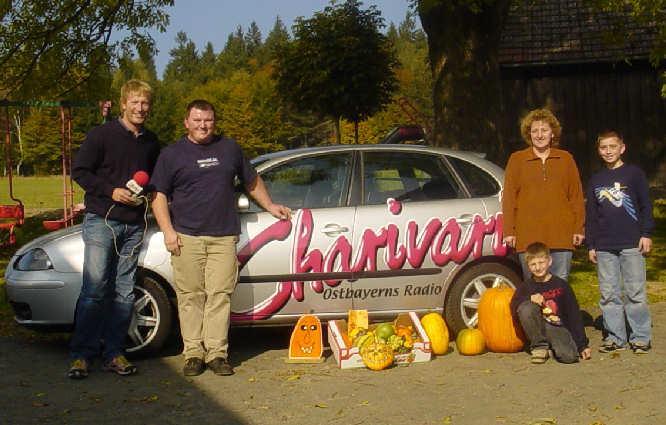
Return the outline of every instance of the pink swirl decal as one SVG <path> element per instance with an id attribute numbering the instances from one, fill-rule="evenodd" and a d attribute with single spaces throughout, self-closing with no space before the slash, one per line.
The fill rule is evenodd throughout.
<path id="1" fill-rule="evenodd" d="M 291 263 L 291 273 L 316 273 L 376 271 L 381 269 L 378 265 L 378 250 L 384 249 L 383 263 L 390 270 L 402 269 L 407 261 L 412 268 L 420 269 L 428 253 L 435 265 L 442 267 L 451 261 L 460 264 L 471 258 L 479 258 L 482 254 L 484 240 L 487 235 L 492 235 L 492 247 L 494 255 L 503 256 L 507 255 L 507 247 L 502 240 L 503 217 L 501 211 L 485 219 L 479 215 L 474 216 L 470 225 L 464 228 L 453 217 L 443 221 L 438 218 L 429 218 L 421 232 L 417 223 L 411 219 L 406 225 L 404 241 L 400 240 L 400 230 L 396 224 L 389 223 L 376 230 L 364 229 L 354 257 L 351 242 L 341 234 L 331 243 L 324 253 L 316 248 L 310 249 L 314 226 L 312 212 L 308 209 L 302 209 L 296 214 L 294 230 L 290 221 L 277 221 L 267 228 L 241 248 L 238 254 L 241 269 L 264 246 L 273 241 L 284 240 L 293 232 Z M 275 292 L 266 299 L 244 312 L 232 312 L 232 320 L 237 321 L 266 319 L 284 307 L 290 297 L 297 301 L 303 301 L 305 281 L 287 281 L 277 283 Z M 322 293 L 326 286 L 333 287 L 342 283 L 339 279 L 309 281 L 310 288 L 316 293 Z M 402 214 L 402 203 L 390 198 L 387 202 L 387 212 L 396 216 Z"/>

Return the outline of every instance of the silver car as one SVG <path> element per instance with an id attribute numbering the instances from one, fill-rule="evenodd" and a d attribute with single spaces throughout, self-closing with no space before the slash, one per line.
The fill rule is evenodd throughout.
<path id="1" fill-rule="evenodd" d="M 503 171 L 477 154 L 422 146 L 390 145 L 353 145 L 298 149 L 264 155 L 252 160 L 275 201 L 289 206 L 295 213 L 291 221 L 278 221 L 240 194 L 238 204 L 243 230 L 237 247 L 241 270 L 232 302 L 232 322 L 236 325 L 281 325 L 294 323 L 303 314 L 315 313 L 323 320 L 345 317 L 350 309 L 367 309 L 374 320 L 390 318 L 403 311 L 441 311 L 454 334 L 463 328 L 476 326 L 479 297 L 486 289 L 504 283 L 514 287 L 520 282 L 518 265 L 502 242 L 502 215 L 499 207 Z M 83 250 L 80 226 L 44 235 L 18 250 L 6 267 L 6 291 L 18 323 L 30 327 L 71 327 L 81 283 Z M 177 322 L 171 265 L 160 231 L 151 219 L 139 260 L 139 273 L 134 313 L 128 336 L 128 351 L 159 351 Z"/>

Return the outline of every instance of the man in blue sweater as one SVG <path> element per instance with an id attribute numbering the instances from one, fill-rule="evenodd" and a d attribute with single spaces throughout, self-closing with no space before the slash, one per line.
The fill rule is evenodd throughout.
<path id="1" fill-rule="evenodd" d="M 603 353 L 610 353 L 626 349 L 627 341 L 635 354 L 646 354 L 651 346 L 651 319 L 647 303 L 645 255 L 649 253 L 652 245 L 651 234 L 654 229 L 654 221 L 646 176 L 637 166 L 623 163 L 622 156 L 626 147 L 620 134 L 615 131 L 604 131 L 597 138 L 598 152 L 606 167 L 592 176 L 587 189 L 586 236 L 590 260 L 597 265 L 598 277 L 601 295 L 600 304 L 607 336 L 599 351 Z M 625 323 L 625 316 L 630 328 L 628 333 Z"/>
<path id="2" fill-rule="evenodd" d="M 124 357 L 124 346 L 134 307 L 134 285 L 139 253 L 143 239 L 147 206 L 141 202 L 126 188 L 126 184 L 138 170 L 151 174 L 160 151 L 156 135 L 143 127 L 151 105 L 152 89 L 147 83 L 137 80 L 130 80 L 122 86 L 120 97 L 121 117 L 94 128 L 89 132 L 76 157 L 72 171 L 73 178 L 85 191 L 86 212 L 82 226 L 84 250 L 82 285 L 75 312 L 75 327 L 70 346 L 71 365 L 67 375 L 74 380 L 87 377 L 91 360 L 101 354 L 104 361 L 104 369 L 122 375 L 133 375 L 137 369 Z"/>

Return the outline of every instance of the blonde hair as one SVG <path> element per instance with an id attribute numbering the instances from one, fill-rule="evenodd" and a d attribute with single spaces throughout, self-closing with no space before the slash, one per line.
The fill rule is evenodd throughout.
<path id="1" fill-rule="evenodd" d="M 146 96 L 149 100 L 152 99 L 152 87 L 147 83 L 141 80 L 135 79 L 131 79 L 124 83 L 120 90 L 120 102 L 122 106 L 126 102 L 128 97 L 132 94 L 136 94 Z"/>
<path id="2" fill-rule="evenodd" d="M 525 261 L 526 263 L 537 257 L 550 257 L 550 250 L 547 245 L 541 242 L 535 242 L 528 245 L 525 252 Z"/>
<path id="3" fill-rule="evenodd" d="M 552 112 L 547 109 L 544 108 L 540 109 L 536 109 L 531 111 L 520 120 L 520 128 L 521 134 L 524 140 L 528 145 L 532 146 L 531 133 L 531 127 L 533 122 L 538 121 L 546 122 L 550 126 L 553 136 L 551 143 L 551 146 L 557 147 L 559 145 L 562 128 L 560 123 Z"/>

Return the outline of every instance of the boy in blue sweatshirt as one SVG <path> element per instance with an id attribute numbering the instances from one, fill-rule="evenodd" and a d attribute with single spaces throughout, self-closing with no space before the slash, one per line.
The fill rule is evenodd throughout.
<path id="1" fill-rule="evenodd" d="M 519 321 L 528 340 L 532 363 L 541 364 L 548 360 L 550 348 L 558 361 L 564 363 L 574 363 L 579 361 L 579 357 L 586 360 L 591 358 L 591 352 L 585 332 L 581 313 L 575 295 L 567 282 L 549 271 L 552 261 L 549 248 L 541 242 L 535 242 L 527 246 L 525 253 L 525 260 L 531 275 L 514 293 L 510 305 L 513 316 Z"/>
<path id="2" fill-rule="evenodd" d="M 651 320 L 647 302 L 646 285 L 646 267 L 644 255 L 650 252 L 652 244 L 651 234 L 654 229 L 654 222 L 646 177 L 643 171 L 636 166 L 623 163 L 622 156 L 626 147 L 620 134 L 616 131 L 604 131 L 597 137 L 597 148 L 605 167 L 591 177 L 586 194 L 586 238 L 590 260 L 597 265 L 598 278 L 601 296 L 600 305 L 607 336 L 599 351 L 603 353 L 610 353 L 626 349 L 627 342 L 635 354 L 645 354 L 651 349 Z M 626 330 L 625 317 L 631 329 Z"/>

